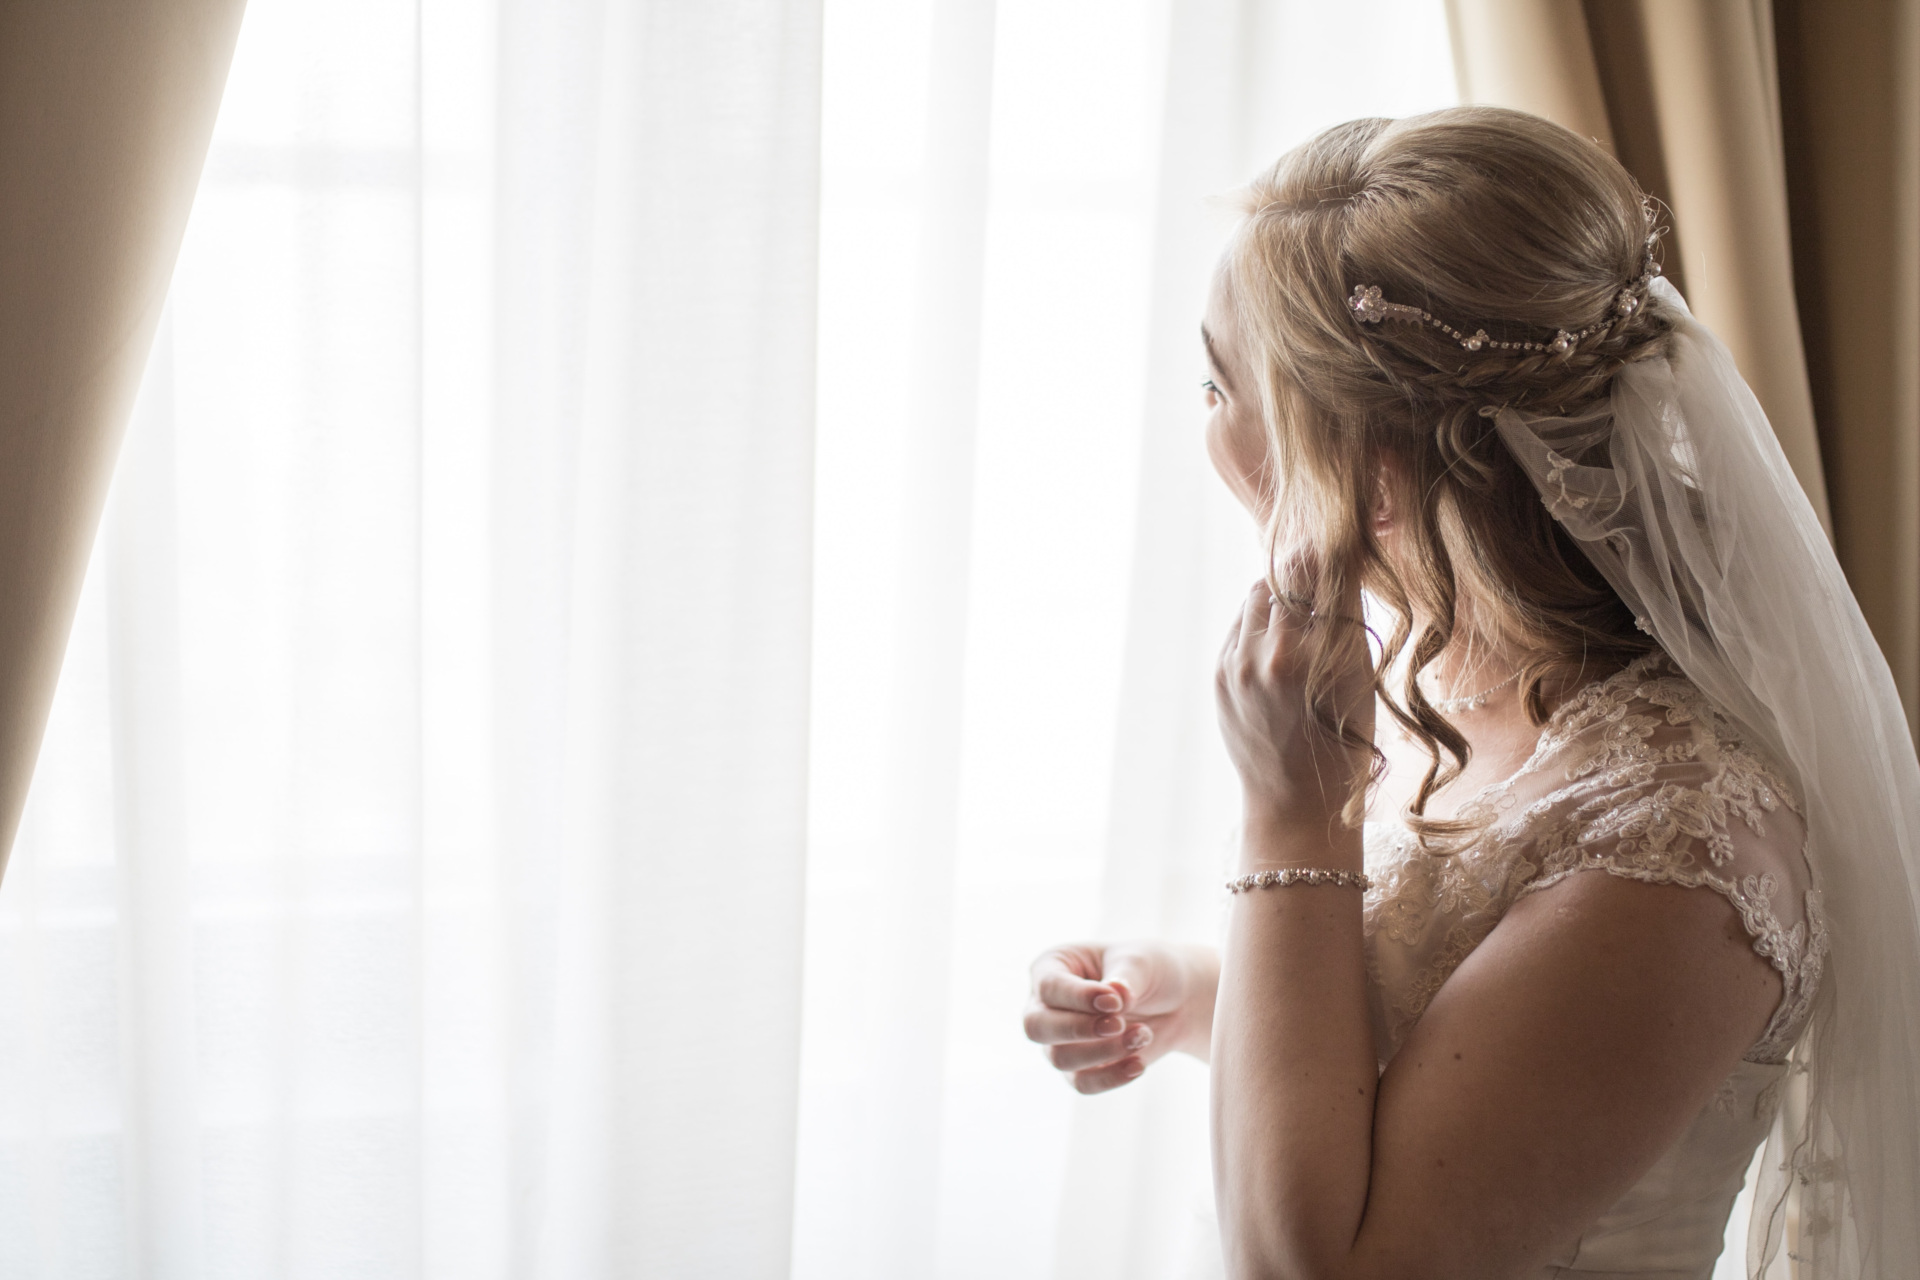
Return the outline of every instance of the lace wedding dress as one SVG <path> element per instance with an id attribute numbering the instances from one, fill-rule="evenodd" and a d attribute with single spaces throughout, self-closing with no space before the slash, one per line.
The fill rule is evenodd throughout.
<path id="1" fill-rule="evenodd" d="M 1374 881 L 1364 907 L 1372 1016 L 1383 1069 L 1440 987 L 1519 899 L 1580 873 L 1598 873 L 1719 893 L 1735 907 L 1755 949 L 1780 975 L 1784 994 L 1765 1031 L 1687 1130 L 1623 1198 L 1589 1227 L 1542 1275 L 1597 1280 L 1707 1280 L 1713 1273 L 1735 1196 L 1781 1102 L 1790 1067 L 1786 1060 L 1810 1013 L 1829 946 L 1819 900 L 1803 856 L 1806 828 L 1797 799 L 1783 777 L 1663 655 L 1655 653 L 1573 695 L 1548 721 L 1527 764 L 1509 779 L 1479 792 L 1459 814 L 1485 823 L 1485 833 L 1464 853 L 1437 857 L 1400 823 L 1368 823 L 1367 868 Z"/>
<path id="2" fill-rule="evenodd" d="M 1367 868 L 1376 881 L 1364 906 L 1375 1030 L 1384 1065 L 1443 983 L 1519 898 L 1586 871 L 1717 892 L 1735 907 L 1756 950 L 1780 975 L 1784 994 L 1765 1031 L 1678 1142 L 1548 1270 L 1547 1275 L 1695 1280 L 1711 1277 L 1735 1196 L 1778 1107 L 1789 1068 L 1786 1060 L 1818 990 L 1828 940 L 1802 851 L 1806 830 L 1796 799 L 1774 765 L 1755 752 L 1697 689 L 1657 652 L 1570 698 L 1546 724 L 1530 760 L 1510 779 L 1480 793 L 1460 814 L 1487 822 L 1486 834 L 1463 854 L 1430 856 L 1404 826 L 1369 824 Z"/>

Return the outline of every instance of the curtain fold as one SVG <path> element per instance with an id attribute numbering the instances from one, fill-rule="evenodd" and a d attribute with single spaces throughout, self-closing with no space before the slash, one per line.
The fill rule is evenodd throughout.
<path id="1" fill-rule="evenodd" d="M 533 1274 L 783 1274 L 789 1256 L 805 819 L 819 16 L 814 4 L 592 5 L 565 17 L 547 4 L 503 8 L 500 198 L 508 218 L 497 235 L 496 376 L 507 380 L 495 419 L 494 691 L 500 714 L 492 792 L 513 808 L 499 826 L 505 883 L 535 911 L 517 925 L 515 1137 L 509 1162 L 539 1210 L 527 1260 Z"/>
<path id="2" fill-rule="evenodd" d="M 1836 549 L 1908 707 L 1910 726 L 1920 722 L 1920 4 L 1910 0 L 1848 0 L 1838 3 L 1775 0 L 1775 19 L 1786 174 L 1792 226 L 1795 285 L 1824 463 L 1833 505 Z"/>
<path id="3" fill-rule="evenodd" d="M 153 4 L 21 0 L 0 12 L 0 298 L 0 559 L 0 785 L 0 868 L 21 814 L 112 464 L 161 309 L 224 85 L 244 0 L 182 0 Z"/>
<path id="4" fill-rule="evenodd" d="M 1540 115 L 1615 151 L 1608 96 L 1602 82 L 1582 0 L 1467 0 L 1447 4 L 1456 77 L 1462 101 L 1506 106 Z"/>
<path id="5" fill-rule="evenodd" d="M 897 536 L 891 631 L 895 659 L 885 740 L 884 800 L 879 814 L 890 890 L 877 905 L 872 955 L 916 958 L 915 963 L 878 966 L 874 999 L 888 1015 L 866 1126 L 879 1140 L 863 1152 L 865 1167 L 846 1190 L 887 1209 L 873 1217 L 861 1254 L 834 1265 L 872 1267 L 872 1275 L 916 1275 L 938 1256 L 941 1198 L 940 1153 L 949 1041 L 948 1007 L 927 994 L 948 988 L 953 960 L 967 668 L 966 649 L 974 518 L 974 471 L 980 392 L 996 14 L 995 0 L 933 0 L 927 18 L 924 168 L 919 206 L 906 396 L 897 419 L 903 450 L 900 484 L 907 498 Z"/>
<path id="6" fill-rule="evenodd" d="M 117 980 L 125 1006 L 120 1021 L 129 1059 L 139 1068 L 121 1072 L 121 1108 L 127 1124 L 121 1148 L 126 1165 L 126 1248 L 156 1280 L 191 1280 L 206 1273 L 201 1218 L 196 1202 L 200 1183 L 199 1085 L 192 1029 L 196 1016 L 191 854 L 185 820 L 178 603 L 177 493 L 169 465 L 175 445 L 172 324 L 163 316 L 118 472 L 113 511 L 98 558 L 107 567 L 105 646 L 114 843 L 121 866 L 115 910 L 123 924 Z"/>

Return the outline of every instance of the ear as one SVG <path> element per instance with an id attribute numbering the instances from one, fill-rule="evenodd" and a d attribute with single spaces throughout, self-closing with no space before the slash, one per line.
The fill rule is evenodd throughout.
<path id="1" fill-rule="evenodd" d="M 1397 490 L 1398 469 L 1392 458 L 1382 457 L 1376 463 L 1372 499 L 1368 514 L 1371 529 L 1376 536 L 1384 536 L 1393 532 L 1397 524 L 1398 506 L 1395 497 Z"/>

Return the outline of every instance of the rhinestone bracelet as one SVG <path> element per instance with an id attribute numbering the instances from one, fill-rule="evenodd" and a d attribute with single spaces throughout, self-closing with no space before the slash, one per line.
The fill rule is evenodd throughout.
<path id="1" fill-rule="evenodd" d="M 1253 873 L 1226 882 L 1226 889 L 1235 894 L 1261 888 L 1299 884 L 1347 886 L 1358 888 L 1364 891 L 1371 887 L 1371 879 L 1363 873 L 1321 868 L 1282 868 Z"/>

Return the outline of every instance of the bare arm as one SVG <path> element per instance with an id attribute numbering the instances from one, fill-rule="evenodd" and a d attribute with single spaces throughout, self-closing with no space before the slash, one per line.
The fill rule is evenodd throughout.
<path id="1" fill-rule="evenodd" d="M 1362 984 L 1357 893 L 1331 888 L 1261 892 L 1235 903 L 1223 969 L 1214 1058 L 1215 1149 L 1224 1246 L 1234 1277 L 1492 1277 L 1533 1274 L 1620 1196 L 1684 1130 L 1761 1032 L 1781 993 L 1777 975 L 1755 954 L 1732 906 L 1714 892 L 1635 883 L 1595 871 L 1522 899 L 1446 983 L 1376 1085 Z"/>
<path id="2" fill-rule="evenodd" d="M 1521 900 L 1449 979 L 1381 1077 L 1367 1011 L 1360 894 L 1350 888 L 1293 886 L 1237 895 L 1232 907 L 1212 1045 L 1215 1181 L 1228 1274 L 1240 1280 L 1523 1276 L 1536 1272 L 1602 1212 L 1675 1140 L 1761 1032 L 1781 990 L 1776 975 L 1752 950 L 1732 907 L 1719 895 L 1586 873 Z M 1223 662 L 1223 725 L 1248 793 L 1247 868 L 1289 864 L 1359 869 L 1361 844 L 1310 794 L 1338 768 L 1304 726 L 1287 718 L 1301 703 L 1287 648 L 1298 639 L 1276 610 L 1258 626 L 1253 603 Z"/>

